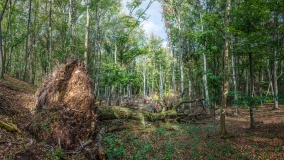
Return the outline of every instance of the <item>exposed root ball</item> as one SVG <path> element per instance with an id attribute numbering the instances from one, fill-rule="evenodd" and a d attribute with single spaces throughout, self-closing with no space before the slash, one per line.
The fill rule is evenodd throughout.
<path id="1" fill-rule="evenodd" d="M 53 145 L 59 145 L 64 149 L 73 149 L 81 145 L 81 143 L 92 137 L 96 137 L 97 121 L 97 115 L 95 103 L 95 98 L 92 92 L 92 82 L 88 76 L 83 62 L 79 60 L 73 60 L 64 66 L 54 70 L 55 71 L 45 78 L 41 87 L 36 91 L 36 113 L 33 122 L 28 126 L 28 130 L 39 140 L 44 140 Z"/>

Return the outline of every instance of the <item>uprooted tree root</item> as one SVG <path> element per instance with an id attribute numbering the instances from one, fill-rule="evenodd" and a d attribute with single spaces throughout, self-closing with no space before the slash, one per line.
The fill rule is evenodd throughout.
<path id="1" fill-rule="evenodd" d="M 82 61 L 78 60 L 74 60 L 57 69 L 51 74 L 45 78 L 41 87 L 36 92 L 36 103 L 35 109 L 36 111 L 32 123 L 27 126 L 28 131 L 39 141 L 43 140 L 52 145 L 56 145 L 66 150 L 73 150 L 81 146 L 85 142 L 91 139 L 95 139 L 97 134 L 97 109 L 95 105 L 95 98 L 92 91 L 93 86 Z"/>

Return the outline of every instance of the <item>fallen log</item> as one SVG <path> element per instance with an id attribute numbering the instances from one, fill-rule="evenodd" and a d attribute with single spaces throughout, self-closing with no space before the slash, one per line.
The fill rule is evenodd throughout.
<path id="1" fill-rule="evenodd" d="M 0 127 L 4 128 L 5 129 L 10 132 L 16 132 L 21 133 L 20 129 L 18 128 L 17 127 L 15 124 L 10 123 L 6 123 L 0 120 Z"/>
<path id="2" fill-rule="evenodd" d="M 152 122 L 160 120 L 165 120 L 165 119 L 178 117 L 185 116 L 196 116 L 200 114 L 190 114 L 177 113 L 177 109 L 184 103 L 190 103 L 195 102 L 200 100 L 198 99 L 196 100 L 184 100 L 176 104 L 171 110 L 165 111 L 158 113 L 153 113 L 142 110 L 133 109 L 119 106 L 102 106 L 98 107 L 98 113 L 101 120 L 123 119 L 130 119 L 139 121 L 144 125 L 145 125 L 145 121 L 149 121 Z"/>

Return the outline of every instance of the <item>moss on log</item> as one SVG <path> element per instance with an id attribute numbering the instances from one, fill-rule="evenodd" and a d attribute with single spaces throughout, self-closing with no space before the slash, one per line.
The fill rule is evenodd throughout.
<path id="1" fill-rule="evenodd" d="M 177 113 L 177 109 L 184 103 L 191 103 L 199 100 L 191 100 L 193 101 L 187 100 L 183 100 L 175 105 L 171 110 L 165 111 L 158 113 L 153 113 L 141 110 L 134 109 L 118 106 L 104 106 L 98 107 L 98 110 L 100 119 L 104 120 L 119 119 L 128 119 L 137 120 L 141 122 L 143 124 L 145 124 L 145 121 L 151 121 L 151 122 L 160 120 L 164 120 L 168 118 L 178 117 L 181 116 L 185 116 L 185 114 L 179 114 Z"/>
<path id="2" fill-rule="evenodd" d="M 18 129 L 16 125 L 11 123 L 6 123 L 2 121 L 0 121 L 0 127 L 4 128 L 5 129 L 10 132 L 16 132 L 21 133 L 20 129 Z"/>

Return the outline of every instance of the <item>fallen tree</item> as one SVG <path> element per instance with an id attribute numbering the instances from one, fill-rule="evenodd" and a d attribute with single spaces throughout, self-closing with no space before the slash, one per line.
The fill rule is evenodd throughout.
<path id="1" fill-rule="evenodd" d="M 160 120 L 164 120 L 173 118 L 184 117 L 188 117 L 197 116 L 205 113 L 190 114 L 184 113 L 178 113 L 177 110 L 182 104 L 187 103 L 191 103 L 196 102 L 201 100 L 199 99 L 195 99 L 197 100 L 185 100 L 181 101 L 175 105 L 174 105 L 172 109 L 167 111 L 163 111 L 159 113 L 154 113 L 142 110 L 137 109 L 133 109 L 119 106 L 104 106 L 98 107 L 98 109 L 99 119 L 103 120 L 120 119 L 128 119 L 137 120 L 141 122 L 143 124 L 145 124 L 145 121 L 149 121 L 151 122 Z"/>

